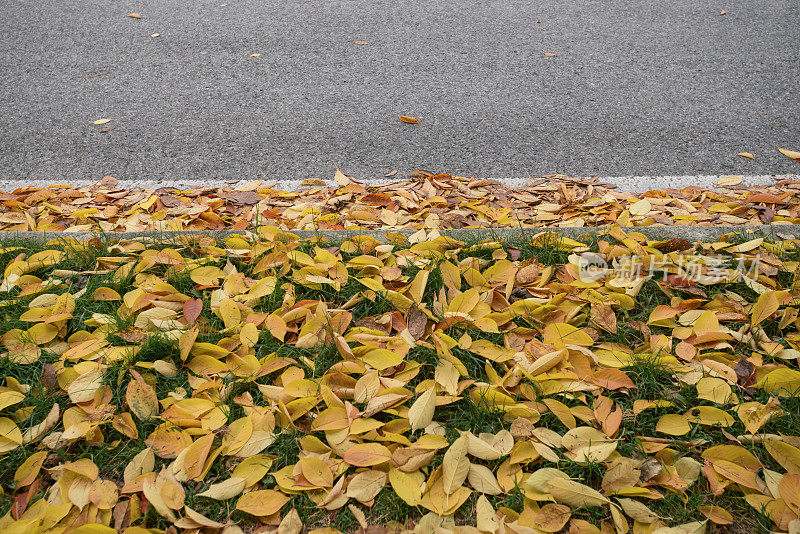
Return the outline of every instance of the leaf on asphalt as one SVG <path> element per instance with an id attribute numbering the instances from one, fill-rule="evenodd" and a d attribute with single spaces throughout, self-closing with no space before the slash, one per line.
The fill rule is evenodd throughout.
<path id="1" fill-rule="evenodd" d="M 791 150 L 781 149 L 783 148 L 778 148 L 779 151 L 784 155 L 796 161 L 800 162 L 800 152 Z"/>

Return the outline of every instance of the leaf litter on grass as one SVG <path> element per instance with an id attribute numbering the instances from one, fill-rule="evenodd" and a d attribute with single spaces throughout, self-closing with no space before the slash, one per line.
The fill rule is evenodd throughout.
<path id="1" fill-rule="evenodd" d="M 30 186 L 0 193 L 0 231 L 71 231 L 216 230 L 220 229 L 251 230 L 266 223 L 287 230 L 420 229 L 435 219 L 441 228 L 578 226 L 727 225 L 800 224 L 800 181 L 783 179 L 771 186 L 743 187 L 740 176 L 725 176 L 720 182 L 729 188 L 716 190 L 693 187 L 646 192 L 641 194 L 614 191 L 614 186 L 592 178 L 572 178 L 561 174 L 532 178 L 525 187 L 508 187 L 495 180 L 480 180 L 416 170 L 409 179 L 381 185 L 365 185 L 337 170 L 334 186 L 317 179 L 305 180 L 300 191 L 280 191 L 278 182 L 258 180 L 233 187 L 188 191 L 171 188 L 132 190 L 120 188 L 117 180 L 109 176 L 94 185 L 81 188 L 56 184 L 43 188 Z"/>
<path id="2" fill-rule="evenodd" d="M 662 533 L 727 532 L 735 522 L 747 531 L 797 531 L 800 511 L 800 341 L 797 287 L 800 242 L 728 235 L 717 242 L 655 241 L 617 227 L 598 237 L 579 241 L 542 233 L 518 243 L 456 241 L 430 229 L 407 238 L 391 233 L 387 242 L 361 235 L 336 243 L 299 238 L 274 226 L 217 240 L 205 235 L 170 240 L 9 242 L 0 250 L 4 266 L 0 297 L 3 384 L 0 394 L 2 532 L 264 532 L 334 531 L 372 527 L 374 532 L 623 532 Z"/>

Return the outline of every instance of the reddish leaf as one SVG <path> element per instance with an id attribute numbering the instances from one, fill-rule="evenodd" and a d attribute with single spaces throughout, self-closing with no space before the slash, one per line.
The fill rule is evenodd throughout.
<path id="1" fill-rule="evenodd" d="M 19 519 L 26 509 L 32 497 L 38 493 L 41 482 L 41 479 L 36 479 L 25 492 L 18 495 L 14 500 L 11 510 L 12 515 L 15 519 Z"/>
<path id="2" fill-rule="evenodd" d="M 601 387 L 612 390 L 623 388 L 627 388 L 631 389 L 637 387 L 625 373 L 618 369 L 609 368 L 607 369 L 602 369 L 596 372 L 591 376 L 590 381 Z"/>
<path id="3" fill-rule="evenodd" d="M 189 326 L 193 326 L 195 322 L 200 315 L 202 311 L 203 307 L 203 303 L 201 299 L 195 299 L 191 299 L 185 302 L 183 308 L 184 315 L 188 322 Z"/>

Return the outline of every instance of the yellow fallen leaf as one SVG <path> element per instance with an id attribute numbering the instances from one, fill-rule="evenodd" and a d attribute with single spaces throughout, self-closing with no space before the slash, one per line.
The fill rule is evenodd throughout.
<path id="1" fill-rule="evenodd" d="M 767 439 L 765 442 L 765 447 L 768 453 L 785 469 L 791 473 L 800 474 L 800 450 L 792 445 L 776 439 Z"/>
<path id="2" fill-rule="evenodd" d="M 17 448 L 23 442 L 22 433 L 19 428 L 10 418 L 0 417 L 0 453 L 8 452 Z"/>
<path id="3" fill-rule="evenodd" d="M 422 394 L 411 406 L 408 412 L 408 418 L 411 425 L 412 431 L 425 428 L 432 422 L 436 403 L 435 400 L 435 387 L 432 386 Z"/>
<path id="4" fill-rule="evenodd" d="M 76 528 L 72 530 L 72 534 L 116 534 L 117 530 L 108 526 L 98 523 L 87 523 Z"/>
<path id="5" fill-rule="evenodd" d="M 443 475 L 442 476 L 444 492 L 449 495 L 453 493 L 462 486 L 468 475 L 471 465 L 467 457 L 467 439 L 464 435 L 455 440 L 445 453 L 442 462 Z"/>
<path id="6" fill-rule="evenodd" d="M 600 506 L 609 503 L 609 500 L 599 492 L 588 486 L 566 478 L 555 477 L 547 482 L 547 488 L 556 500 L 574 507 L 595 506 Z"/>
<path id="7" fill-rule="evenodd" d="M 392 488 L 398 496 L 410 506 L 416 506 L 420 503 L 421 497 L 421 483 L 415 479 L 412 475 L 401 471 L 397 469 L 390 471 L 388 477 Z"/>
<path id="8" fill-rule="evenodd" d="M 104 119 L 100 119 L 93 121 L 93 124 L 97 125 L 101 125 L 109 123 L 113 119 L 102 118 Z"/>
<path id="9" fill-rule="evenodd" d="M 217 285 L 220 279 L 224 277 L 225 273 L 217 267 L 213 266 L 204 266 L 192 270 L 190 274 L 191 280 L 200 285 Z"/>
<path id="10" fill-rule="evenodd" d="M 421 121 L 418 119 L 412 117 L 400 115 L 398 116 L 401 121 L 405 123 L 412 124 L 420 123 Z"/>
<path id="11" fill-rule="evenodd" d="M 768 292 L 761 294 L 752 308 L 751 315 L 751 322 L 753 326 L 758 325 L 777 311 L 779 307 L 779 300 L 775 291 L 769 291 Z"/>
<path id="12" fill-rule="evenodd" d="M 377 348 L 370 351 L 362 356 L 361 359 L 370 366 L 380 371 L 399 365 L 403 360 L 403 355 L 386 349 Z"/>
<path id="13" fill-rule="evenodd" d="M 718 506 L 712 505 L 698 506 L 698 510 L 710 520 L 714 523 L 724 525 L 733 524 L 734 520 L 732 514 L 726 510 Z"/>
<path id="14" fill-rule="evenodd" d="M 737 154 L 738 156 L 750 159 L 754 159 L 754 155 L 752 153 L 746 152 L 742 152 Z"/>
<path id="15" fill-rule="evenodd" d="M 789 150 L 783 149 L 778 147 L 778 149 L 781 153 L 790 158 L 796 161 L 800 162 L 800 152 L 796 151 Z"/>
<path id="16" fill-rule="evenodd" d="M 142 378 L 140 374 L 132 370 L 131 373 L 134 379 L 129 382 L 126 392 L 126 400 L 131 411 L 140 421 L 146 421 L 158 415 L 159 406 L 157 394 L 153 388 Z"/>
<path id="17" fill-rule="evenodd" d="M 387 473 L 376 469 L 359 472 L 355 475 L 347 486 L 346 495 L 359 501 L 365 503 L 371 502 L 385 486 L 387 481 Z"/>
<path id="18" fill-rule="evenodd" d="M 724 427 L 728 427 L 735 424 L 735 419 L 727 412 L 718 408 L 710 406 L 696 406 L 688 410 L 683 416 L 691 423 L 698 423 L 703 425 L 712 426 L 718 425 Z"/>
<path id="19" fill-rule="evenodd" d="M 389 461 L 392 455 L 388 448 L 378 443 L 363 443 L 351 446 L 348 450 L 344 452 L 343 457 L 344 461 L 354 466 L 361 467 L 366 467 L 383 464 Z"/>
<path id="20" fill-rule="evenodd" d="M 650 203 L 647 199 L 643 199 L 634 203 L 629 207 L 629 211 L 631 215 L 636 216 L 642 216 L 647 214 L 651 211 L 652 207 Z"/>
<path id="21" fill-rule="evenodd" d="M 245 346 L 249 348 L 253 347 L 258 341 L 259 337 L 259 333 L 257 327 L 252 323 L 245 323 L 242 328 L 240 332 L 240 339 Z"/>
<path id="22" fill-rule="evenodd" d="M 30 485 L 35 480 L 39 473 L 47 453 L 46 451 L 39 451 L 28 457 L 16 470 L 14 476 L 14 480 L 20 488 Z"/>
<path id="23" fill-rule="evenodd" d="M 476 505 L 476 521 L 478 529 L 482 532 L 496 532 L 499 528 L 499 523 L 496 512 L 487 498 L 482 494 L 478 499 Z"/>
<path id="24" fill-rule="evenodd" d="M 489 468 L 483 465 L 477 464 L 470 464 L 468 474 L 468 479 L 470 486 L 478 492 L 489 495 L 498 495 L 504 492 L 499 485 L 495 476 Z"/>
<path id="25" fill-rule="evenodd" d="M 289 501 L 289 497 L 275 490 L 258 490 L 244 494 L 237 502 L 236 509 L 252 515 L 261 517 L 271 515 L 277 512 Z"/>
<path id="26" fill-rule="evenodd" d="M 726 404 L 730 400 L 732 393 L 732 389 L 725 380 L 715 377 L 703 377 L 696 385 L 698 394 L 698 398 L 710 401 L 719 404 Z"/>
<path id="27" fill-rule="evenodd" d="M 228 500 L 240 494 L 245 487 L 245 478 L 232 477 L 221 482 L 210 485 L 206 491 L 197 494 L 198 497 L 205 497 L 217 500 Z"/>
<path id="28" fill-rule="evenodd" d="M 756 386 L 763 389 L 769 393 L 784 397 L 795 397 L 800 395 L 800 371 L 794 369 L 782 368 L 778 368 L 768 373 L 757 381 Z"/>
<path id="29" fill-rule="evenodd" d="M 733 186 L 741 184 L 743 179 L 743 175 L 727 175 L 729 176 L 724 176 L 718 179 L 717 185 L 722 186 Z"/>
<path id="30" fill-rule="evenodd" d="M 334 178 L 335 181 L 338 185 L 343 187 L 347 185 L 351 182 L 350 178 L 337 168 Z"/>

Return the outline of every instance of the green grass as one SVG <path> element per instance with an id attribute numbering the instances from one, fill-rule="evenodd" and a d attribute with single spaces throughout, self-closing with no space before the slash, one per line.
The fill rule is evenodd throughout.
<path id="1" fill-rule="evenodd" d="M 120 434 L 109 425 L 104 430 L 107 440 L 106 442 L 94 445 L 81 441 L 67 448 L 54 451 L 61 457 L 87 458 L 91 459 L 100 469 L 100 474 L 102 478 L 110 479 L 118 483 L 122 483 L 124 470 L 133 458 L 148 446 L 144 442 L 144 437 L 140 432 L 140 440 L 135 440 Z M 109 443 L 117 443 L 112 448 Z"/>
<path id="2" fill-rule="evenodd" d="M 627 457 L 643 458 L 643 450 L 636 436 L 665 436 L 654 431 L 659 418 L 666 413 L 675 413 L 710 403 L 698 399 L 695 386 L 680 386 L 668 367 L 644 350 L 624 370 L 638 387 L 630 392 L 606 392 L 627 412 L 636 400 L 670 399 L 676 407 L 649 409 L 637 415 L 633 424 L 623 422 L 617 451 Z M 697 508 L 704 504 L 719 504 L 732 512 L 751 532 L 767 532 L 772 522 L 747 504 L 739 494 L 730 491 L 719 497 L 712 496 L 702 477 L 682 495 L 666 493 L 664 498 L 645 503 L 672 525 L 704 519 Z M 103 477 L 118 481 L 131 458 L 145 447 L 144 441 L 160 421 L 155 419 L 143 422 L 135 419 L 140 439 L 131 440 L 105 424 L 103 444 L 76 443 L 54 452 L 64 458 L 90 458 L 99 466 Z M 451 443 L 464 431 L 496 433 L 510 427 L 512 418 L 501 410 L 465 397 L 437 409 L 434 420 L 442 424 Z M 67 329 L 72 333 L 86 328 L 85 322 L 96 313 L 112 315 L 119 331 L 132 325 L 133 318 L 118 316 L 119 303 L 95 301 L 89 297 L 97 287 L 109 286 L 122 294 L 132 289 L 131 277 L 117 282 L 111 275 L 87 276 L 78 274 L 63 279 L 70 291 L 85 289 Z M 157 333 L 146 340 L 133 358 L 112 364 L 104 377 L 119 411 L 126 410 L 125 395 L 132 365 L 166 359 L 181 367 L 177 346 Z M 64 409 L 70 405 L 66 395 L 53 397 L 40 383 L 44 366 L 59 359 L 47 353 L 37 362 L 23 366 L 0 360 L 0 374 L 34 386 L 26 402 L 34 411 L 19 427 L 23 430 L 45 417 L 55 399 Z M 653 307 L 671 302 L 668 293 L 653 279 L 642 285 L 633 310 L 618 313 L 618 334 L 601 332 L 601 340 L 636 347 L 645 342 L 645 335 L 630 323 L 646 323 Z M 332 343 L 305 350 L 278 341 L 262 331 L 255 353 L 260 358 L 272 353 L 294 360 L 308 378 L 321 378 L 342 358 Z M 229 477 L 229 466 L 219 460 L 203 483 L 187 483 L 186 505 L 209 517 L 250 526 L 253 518 L 234 510 L 235 500 L 220 502 L 197 496 L 211 484 Z M 430 255 L 429 277 L 422 301 L 430 306 L 444 285 L 440 262 L 445 258 L 453 262 L 475 257 L 483 270 L 499 247 L 474 240 L 456 254 L 451 251 Z M 223 323 L 210 311 L 209 293 L 197 291 L 188 273 L 155 266 L 146 272 L 166 277 L 168 282 L 185 295 L 204 299 L 203 327 L 198 340 L 213 343 L 222 338 Z M 331 525 L 347 532 L 360 527 L 348 507 L 332 512 L 319 509 L 306 494 L 294 496 L 283 512 L 295 507 L 306 528 Z M 374 525 L 420 517 L 428 511 L 405 504 L 388 485 L 376 497 L 372 508 L 356 503 Z M 560 249 L 558 237 L 534 244 L 528 238 L 502 245 L 519 262 L 535 260 L 546 265 L 562 265 L 570 254 Z M 302 418 L 297 429 L 284 429 L 264 452 L 274 458 L 272 472 L 298 462 L 302 436 L 314 435 L 325 441 L 324 433 L 309 433 Z M 295 284 L 295 300 L 314 299 L 335 307 L 366 291 L 352 273 L 339 292 L 326 285 L 319 289 Z M 60 263 L 31 274 L 46 276 L 54 269 L 95 270 L 98 256 L 121 255 L 110 248 L 111 242 L 99 240 L 94 247 L 72 253 Z M 578 481 L 599 489 L 607 465 L 599 462 L 578 463 L 565 459 L 556 464 L 540 462 L 526 467 L 526 472 L 547 466 L 556 466 Z M 785 410 L 771 419 L 761 432 L 800 435 L 800 398 L 781 399 Z M 488 382 L 487 365 L 502 377 L 505 368 L 457 346 L 452 351 L 468 369 L 468 378 Z M 420 372 L 405 386 L 412 389 L 423 380 L 432 379 L 439 357 L 435 350 L 417 345 L 405 359 L 421 363 Z M 245 412 L 232 398 L 247 391 L 262 406 L 265 402 L 255 382 L 227 377 L 222 381 L 235 386 L 226 402 L 229 423 Z M 681 454 L 698 452 L 681 442 L 699 437 L 717 444 L 730 442 L 721 429 L 696 424 L 688 435 L 677 438 L 673 448 Z M 138 367 L 139 372 L 153 375 L 159 399 L 181 386 L 191 394 L 188 372 L 183 368 L 172 378 Z M 351 309 L 354 321 L 379 316 L 396 308 L 379 293 L 373 300 L 365 299 Z M 292 270 L 278 277 L 276 290 L 256 305 L 256 311 L 269 313 L 281 307 L 286 293 L 280 285 L 292 282 Z M 3 456 L 0 475 L 8 478 L 36 447 L 28 445 Z M 17 319 L 33 297 L 25 297 L 16 303 L 0 307 L 7 328 L 32 326 Z M 493 506 L 521 512 L 524 506 L 524 493 L 518 489 L 490 498 Z M 484 339 L 504 347 L 505 336 L 457 326 L 444 331 L 456 340 L 466 331 L 475 340 Z M 607 506 L 577 509 L 572 516 L 598 524 L 610 518 Z M 757 295 L 742 283 L 704 287 L 710 297 L 730 290 L 754 299 Z M 456 513 L 459 522 L 474 522 L 475 494 Z M 551 413 L 545 412 L 535 425 L 565 432 L 563 424 Z M 745 444 L 768 467 L 778 467 L 761 444 Z M 762 325 L 771 337 L 781 340 L 784 334 L 777 326 L 777 321 L 767 320 Z M 190 245 L 180 249 L 184 257 L 204 257 L 203 246 Z M 241 272 L 250 274 L 257 260 L 231 259 Z M 142 524 L 165 528 L 170 525 L 150 511 Z M 557 396 L 571 407 L 585 404 L 580 396 Z M 20 251 L 0 252 L 0 265 L 7 265 Z M 379 413 L 373 417 L 386 423 L 397 418 L 395 413 Z M 26 252 L 44 249 L 42 242 L 26 243 Z M 728 431 L 735 435 L 746 432 L 739 420 Z M 429 473 L 442 463 L 440 454 L 424 470 Z M 778 281 L 787 287 L 795 279 L 785 272 Z M 403 270 L 409 281 L 420 272 L 418 267 Z M 767 403 L 769 396 L 758 390 L 752 399 Z M 274 476 L 264 478 L 264 487 L 275 488 Z M 0 416 L 13 417 L 15 406 L 0 411 Z M 10 506 L 9 498 L 0 496 L 0 511 Z M 670 334 L 669 328 L 651 327 L 654 334 Z M 344 263 L 364 251 L 341 254 Z M 110 336 L 111 344 L 130 344 L 117 336 Z M 589 250 L 597 250 L 597 238 L 587 242 Z M 494 470 L 504 459 L 485 463 Z M 258 382 L 271 383 L 275 375 L 260 378 Z M 299 248 L 313 254 L 313 245 L 306 244 Z M 220 256 L 214 262 L 221 267 L 228 260 Z M 753 237 L 742 234 L 733 240 L 746 241 Z M 785 256 L 800 260 L 798 251 Z M 671 289 L 677 295 L 689 296 L 677 288 Z M 151 248 L 175 247 L 164 243 Z M 157 468 L 170 463 L 159 459 Z M 0 299 L 19 294 L 16 290 Z M 342 243 L 325 243 L 338 248 Z"/>
<path id="3" fill-rule="evenodd" d="M 446 430 L 446 436 L 451 443 L 463 432 L 470 431 L 477 436 L 481 433 L 496 433 L 510 427 L 510 421 L 506 421 L 506 414 L 498 408 L 488 407 L 484 404 L 476 405 L 468 396 L 447 406 L 435 415 L 435 419 L 443 424 Z"/>
<path id="4" fill-rule="evenodd" d="M 628 397 L 632 400 L 640 399 L 655 400 L 662 398 L 667 391 L 674 385 L 674 373 L 670 371 L 667 365 L 660 361 L 658 357 L 649 352 L 641 354 L 635 354 L 631 365 L 622 369 L 637 387 L 632 396 Z"/>
<path id="5" fill-rule="evenodd" d="M 567 460 L 558 467 L 572 478 L 599 491 L 601 488 L 602 479 L 606 472 L 606 465 L 602 462 L 587 460 L 579 463 Z"/>
<path id="6" fill-rule="evenodd" d="M 402 523 L 409 519 L 418 518 L 428 511 L 418 507 L 412 507 L 404 501 L 388 486 L 382 489 L 375 498 L 375 503 L 372 508 L 373 512 L 371 519 L 374 518 L 376 524 L 385 524 L 392 521 Z"/>
<path id="7" fill-rule="evenodd" d="M 288 465 L 296 463 L 299 458 L 300 447 L 299 440 L 304 434 L 298 430 L 292 429 L 285 429 L 278 434 L 276 440 L 267 448 L 265 452 L 275 456 L 272 470 L 277 471 Z"/>

